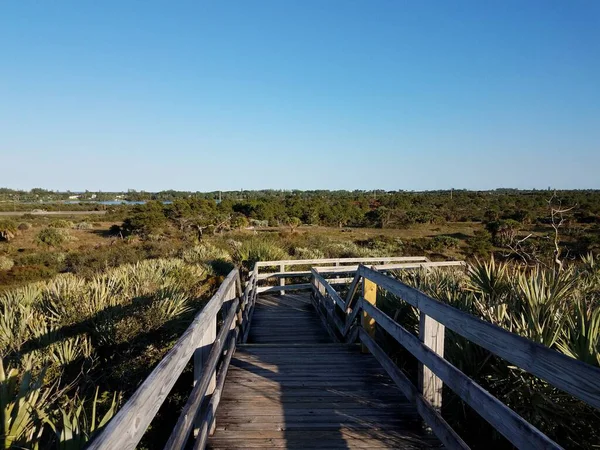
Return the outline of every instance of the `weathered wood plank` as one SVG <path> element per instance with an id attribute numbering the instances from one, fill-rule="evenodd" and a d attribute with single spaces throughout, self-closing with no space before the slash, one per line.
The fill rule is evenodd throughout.
<path id="1" fill-rule="evenodd" d="M 207 439 L 214 426 L 216 412 L 219 405 L 223 390 L 229 366 L 234 352 L 238 333 L 237 329 L 230 332 L 229 342 L 227 346 L 227 353 L 221 365 L 219 372 L 216 388 L 206 409 L 200 421 L 199 433 L 194 443 L 194 449 L 205 449 Z"/>
<path id="2" fill-rule="evenodd" d="M 421 395 L 407 377 L 391 360 L 387 355 L 363 329 L 359 329 L 359 335 L 360 339 L 385 369 L 388 374 L 396 383 L 401 389 L 408 399 L 415 404 L 419 413 L 444 445 L 450 449 L 469 449 L 467 445 L 442 417 L 440 413 Z"/>
<path id="3" fill-rule="evenodd" d="M 420 310 L 446 327 L 526 371 L 540 378 L 600 410 L 600 368 L 589 365 L 505 330 L 493 324 L 461 311 L 428 296 L 414 288 L 363 266 L 360 270 L 361 274 Z"/>
<path id="4" fill-rule="evenodd" d="M 283 286 L 268 286 L 258 287 L 257 290 L 258 293 L 265 293 L 270 292 L 285 291 L 302 290 L 311 288 L 311 283 L 302 283 L 300 284 L 295 284 Z"/>
<path id="5" fill-rule="evenodd" d="M 427 366 L 460 397 L 518 448 L 558 449 L 562 448 L 485 390 L 466 375 L 426 346 L 410 333 L 388 316 L 368 303 L 363 303 L 363 307 L 377 322 L 387 332 L 418 359 L 422 363 Z"/>
<path id="6" fill-rule="evenodd" d="M 310 266 L 315 265 L 342 263 L 340 264 L 379 262 L 415 262 L 419 261 L 426 262 L 430 261 L 426 257 L 422 256 L 416 257 L 376 257 L 354 258 L 327 258 L 315 259 L 293 260 L 261 261 L 256 263 L 255 267 L 275 267 L 284 264 L 288 266 L 299 265 L 303 265 Z"/>
<path id="7" fill-rule="evenodd" d="M 165 446 L 165 450 L 171 450 L 183 448 L 187 441 L 195 418 L 198 412 L 200 406 L 214 377 L 214 373 L 220 358 L 222 354 L 225 341 L 231 330 L 231 326 L 234 322 L 236 318 L 237 307 L 240 303 L 236 298 L 233 302 L 221 329 L 213 345 L 208 359 L 204 368 L 202 377 L 194 387 L 167 442 Z"/>
<path id="8" fill-rule="evenodd" d="M 433 351 L 442 357 L 444 356 L 444 342 L 445 332 L 444 326 L 425 314 L 421 313 L 420 316 L 419 333 L 419 337 L 422 342 Z M 426 366 L 419 363 L 419 388 L 424 398 L 436 409 L 441 410 L 442 404 L 442 396 L 443 382 Z"/>
<path id="9" fill-rule="evenodd" d="M 235 268 L 229 274 L 210 301 L 196 317 L 188 328 L 174 346 L 160 362 L 127 402 L 99 435 L 89 444 L 88 449 L 120 449 L 127 450 L 134 449 L 141 439 L 145 431 L 200 343 L 213 318 L 221 308 L 231 284 L 236 282 L 239 273 Z"/>

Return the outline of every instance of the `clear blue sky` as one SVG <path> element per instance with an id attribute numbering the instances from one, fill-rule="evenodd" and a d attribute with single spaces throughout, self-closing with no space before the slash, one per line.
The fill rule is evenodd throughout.
<path id="1" fill-rule="evenodd" d="M 318 189 L 396 189 L 419 190 L 447 188 L 600 188 L 600 1 L 546 0 L 482 1 L 323 0 L 155 1 L 55 1 L 5 0 L 0 3 L 0 187 L 84 190 L 139 190 Z"/>

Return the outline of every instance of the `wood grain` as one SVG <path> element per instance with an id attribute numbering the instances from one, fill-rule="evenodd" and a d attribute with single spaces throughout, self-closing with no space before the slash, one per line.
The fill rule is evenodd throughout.
<path id="1" fill-rule="evenodd" d="M 569 357 L 549 348 L 507 331 L 497 326 L 438 301 L 411 287 L 366 267 L 362 266 L 359 271 L 362 276 L 367 278 L 394 294 L 453 331 L 528 372 L 540 378 L 600 410 L 600 369 Z"/>

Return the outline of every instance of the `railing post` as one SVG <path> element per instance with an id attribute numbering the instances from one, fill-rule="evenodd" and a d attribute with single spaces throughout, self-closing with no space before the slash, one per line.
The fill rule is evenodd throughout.
<path id="1" fill-rule="evenodd" d="M 442 357 L 444 356 L 444 345 L 445 327 L 437 321 L 421 312 L 420 316 L 419 333 L 419 337 L 422 342 L 436 353 Z M 442 394 L 443 382 L 426 366 L 419 362 L 419 387 L 424 398 L 435 408 L 440 410 L 442 405 Z"/>
<path id="2" fill-rule="evenodd" d="M 210 323 L 201 341 L 200 346 L 196 350 L 194 354 L 194 380 L 193 385 L 195 386 L 197 382 L 199 382 L 202 377 L 204 365 L 208 360 L 209 354 L 216 339 L 217 329 L 217 318 L 216 315 L 210 319 Z M 216 386 L 216 374 L 213 374 L 207 390 L 206 395 L 212 395 Z M 194 436 L 198 435 L 201 425 L 201 415 L 198 414 L 195 421 L 194 428 Z"/>
<path id="3" fill-rule="evenodd" d="M 279 285 L 281 286 L 285 286 L 285 278 L 281 277 L 279 280 Z M 282 264 L 280 266 L 280 272 L 285 272 L 285 266 L 286 265 Z M 281 290 L 280 293 L 280 295 L 284 295 L 285 291 Z"/>
<path id="4" fill-rule="evenodd" d="M 377 285 L 373 281 L 369 280 L 365 277 L 363 277 L 363 296 L 364 300 L 376 307 L 376 303 Z M 362 327 L 373 339 L 375 334 L 375 320 L 363 311 L 362 316 Z M 362 348 L 362 353 L 368 353 L 369 351 L 363 343 Z"/>

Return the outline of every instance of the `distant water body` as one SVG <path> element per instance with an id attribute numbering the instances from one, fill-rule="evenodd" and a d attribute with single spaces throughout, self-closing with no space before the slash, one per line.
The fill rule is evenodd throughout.
<path id="1" fill-rule="evenodd" d="M 100 201 L 88 200 L 90 201 L 69 200 L 62 203 L 69 204 L 78 204 L 82 203 L 87 204 L 115 205 L 123 205 L 121 204 L 129 205 L 133 205 L 146 204 L 148 201 L 136 201 L 118 200 Z M 162 201 L 163 204 L 171 204 L 173 201 Z"/>

